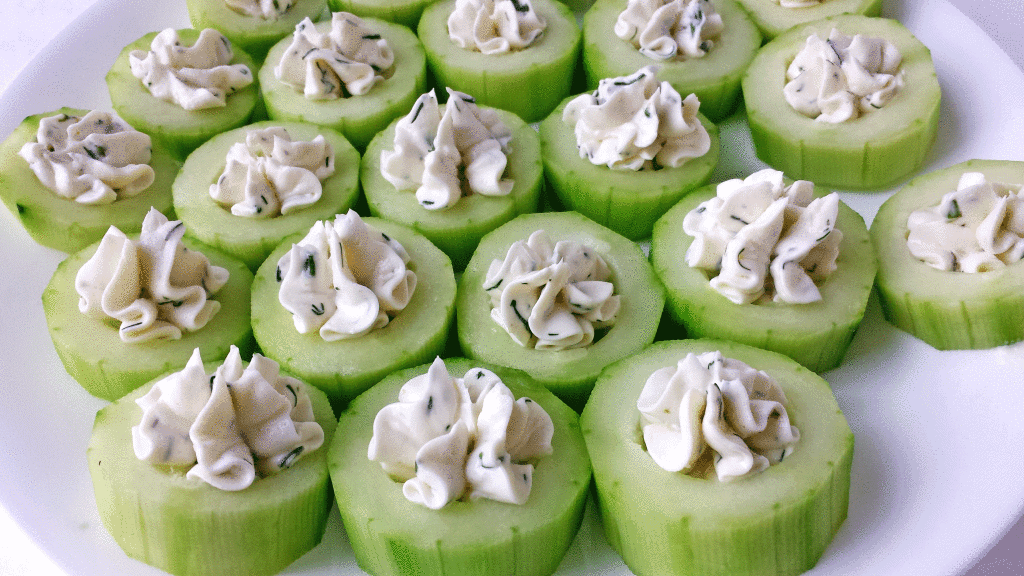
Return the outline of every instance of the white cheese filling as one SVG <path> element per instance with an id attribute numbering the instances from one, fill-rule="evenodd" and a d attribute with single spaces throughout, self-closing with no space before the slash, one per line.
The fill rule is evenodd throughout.
<path id="1" fill-rule="evenodd" d="M 615 34 L 620 38 L 629 42 L 644 55 L 655 60 L 685 60 L 704 56 L 719 39 L 724 29 L 723 19 L 709 0 L 629 0 L 626 9 L 619 14 L 614 29 Z"/>
<path id="2" fill-rule="evenodd" d="M 784 8 L 806 8 L 816 6 L 821 4 L 826 0 L 772 0 L 777 4 Z"/>
<path id="3" fill-rule="evenodd" d="M 292 7 L 296 0 L 224 0 L 225 5 L 230 9 L 238 14 L 260 18 L 264 20 L 276 20 L 288 12 Z"/>
<path id="4" fill-rule="evenodd" d="M 447 22 L 450 39 L 461 48 L 488 54 L 504 54 L 525 49 L 537 40 L 543 33 L 547 25 L 543 17 L 535 12 L 529 0 L 456 0 L 454 9 Z"/>

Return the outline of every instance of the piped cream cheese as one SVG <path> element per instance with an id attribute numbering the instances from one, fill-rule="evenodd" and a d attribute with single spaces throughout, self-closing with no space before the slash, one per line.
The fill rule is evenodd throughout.
<path id="1" fill-rule="evenodd" d="M 288 12 L 292 7 L 296 0 L 224 0 L 225 5 L 230 9 L 238 14 L 255 17 L 265 20 L 276 20 Z"/>
<path id="2" fill-rule="evenodd" d="M 827 0 L 772 0 L 777 4 L 784 8 L 807 8 L 819 5 Z"/>
<path id="3" fill-rule="evenodd" d="M 19 151 L 41 183 L 58 195 L 86 205 L 102 205 L 136 195 L 154 183 L 155 172 L 149 164 L 152 150 L 150 137 L 136 130 L 114 114 L 91 110 L 82 117 L 62 114 L 41 118 L 35 141 L 27 142 Z"/>
<path id="4" fill-rule="evenodd" d="M 629 0 L 626 9 L 619 14 L 614 29 L 615 34 L 620 38 L 629 42 L 644 55 L 655 60 L 675 60 L 679 61 L 703 57 L 719 39 L 724 29 L 722 17 L 718 14 L 710 0 Z"/>
<path id="5" fill-rule="evenodd" d="M 988 181 L 983 173 L 963 173 L 956 190 L 945 194 L 938 205 L 913 211 L 908 219 L 907 245 L 910 253 L 932 267 L 941 270 L 974 273 L 1000 269 L 1006 266 L 1019 265 L 1024 255 L 1024 195 L 1021 184 L 1007 184 Z"/>
<path id="6" fill-rule="evenodd" d="M 135 401 L 143 411 L 140 423 L 132 428 L 133 449 L 137 458 L 156 465 L 188 466 L 187 478 L 200 480 L 224 491 L 242 491 L 256 481 L 291 467 L 304 455 L 311 453 L 324 443 L 324 431 L 315 420 L 305 383 L 279 372 L 279 364 L 255 353 L 250 363 L 244 367 L 237 347 L 232 346 L 226 360 L 211 374 L 206 373 L 198 347 L 193 353 L 185 368 L 160 380 L 143 396 Z"/>
<path id="7" fill-rule="evenodd" d="M 225 106 L 228 95 L 251 84 L 253 79 L 251 70 L 244 64 L 229 64 L 234 56 L 230 41 L 218 31 L 208 28 L 201 31 L 197 40 L 192 46 L 184 46 L 176 30 L 169 28 L 160 32 L 152 41 L 149 51 L 134 50 L 129 55 L 129 63 L 133 75 L 138 78 L 152 95 L 159 99 L 176 104 L 187 110 L 195 110 Z"/>
<path id="8" fill-rule="evenodd" d="M 787 186 L 780 171 L 766 169 L 748 176 L 745 180 L 734 179 L 719 184 L 714 198 L 702 203 L 684 217 L 683 230 L 694 239 L 686 253 L 686 261 L 689 266 L 702 269 L 713 275 L 710 282 L 714 289 L 737 304 L 748 304 L 767 298 L 786 303 L 806 303 L 822 300 L 816 282 L 824 281 L 835 269 L 843 232 L 835 228 L 838 216 L 839 200 L 837 193 L 813 200 L 813 183 L 799 180 Z"/>
<path id="9" fill-rule="evenodd" d="M 567 104 L 563 112 L 563 121 L 574 127 L 579 154 L 594 164 L 622 170 L 658 170 L 665 167 L 679 167 L 690 159 L 704 156 L 710 149 L 710 136 L 698 117 L 699 100 L 692 94 L 683 99 L 668 82 L 657 82 L 655 66 L 648 66 L 629 76 L 603 79 L 594 93 L 577 96 Z"/>
<path id="10" fill-rule="evenodd" d="M 220 303 L 211 298 L 227 283 L 229 274 L 226 269 L 212 265 L 204 254 L 189 250 L 181 243 L 186 227 L 179 221 L 170 221 L 159 211 L 151 209 L 143 221 L 139 240 L 130 239 L 116 227 L 111 226 L 102 239 L 94 255 L 84 263 L 76 276 L 75 288 L 80 296 L 79 310 L 92 318 L 111 319 L 120 323 L 119 336 L 123 342 L 138 343 L 162 339 L 180 339 L 183 332 L 195 331 L 204 327 L 220 309 Z"/>
<path id="11" fill-rule="evenodd" d="M 504 54 L 525 49 L 535 42 L 543 33 L 547 25 L 545 20 L 533 8 L 530 0 L 456 0 L 454 9 L 447 22 L 450 39 L 457 45 L 462 48 L 487 54 Z"/>
<path id="12" fill-rule="evenodd" d="M 452 377 L 441 359 L 437 357 L 425 374 L 415 377 L 402 386 L 397 403 L 390 404 L 381 409 L 374 419 L 373 434 L 368 447 L 368 459 L 381 463 L 383 469 L 395 480 L 403 483 L 403 493 L 410 501 L 439 510 L 452 501 L 485 498 L 513 504 L 523 504 L 529 499 L 535 461 L 552 453 L 553 422 L 544 409 L 528 398 L 516 398 L 496 374 L 483 368 L 472 368 L 461 378 Z"/>
<path id="13" fill-rule="evenodd" d="M 701 473 L 701 460 L 709 458 L 719 481 L 728 482 L 751 476 L 781 462 L 792 453 L 800 437 L 799 430 L 791 424 L 786 407 L 787 399 L 779 384 L 768 374 L 715 351 L 697 355 L 690 353 L 675 365 L 658 369 L 650 375 L 637 401 L 642 432 L 647 451 L 658 466 L 670 472 Z"/>
<path id="14" fill-rule="evenodd" d="M 505 177 L 512 134 L 494 110 L 477 107 L 472 97 L 448 88 L 449 98 L 442 114 L 433 90 L 419 97 L 408 115 L 397 122 L 393 150 L 382 150 L 380 163 L 382 175 L 398 190 L 414 190 L 420 205 L 429 210 L 441 210 L 454 206 L 463 195 L 505 196 L 511 192 L 514 181 Z"/>
<path id="15" fill-rule="evenodd" d="M 306 236 L 278 260 L 279 302 L 292 314 L 296 330 L 302 334 L 317 331 L 324 340 L 330 341 L 361 336 L 384 326 L 408 305 L 416 286 L 417 275 L 407 267 L 410 257 L 400 243 L 365 223 L 355 211 L 337 215 L 334 221 L 317 221 Z"/>

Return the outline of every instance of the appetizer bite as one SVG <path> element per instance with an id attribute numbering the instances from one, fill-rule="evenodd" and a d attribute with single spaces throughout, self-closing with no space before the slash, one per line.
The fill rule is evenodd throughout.
<path id="1" fill-rule="evenodd" d="M 748 12 L 766 39 L 770 40 L 794 26 L 846 13 L 868 16 L 879 16 L 881 12 L 882 0 L 737 0 Z"/>
<path id="2" fill-rule="evenodd" d="M 212 28 L 219 30 L 233 43 L 249 54 L 257 63 L 262 62 L 270 47 L 292 32 L 297 24 L 306 17 L 318 22 L 327 9 L 327 0 L 186 0 L 190 22 L 195 29 Z"/>

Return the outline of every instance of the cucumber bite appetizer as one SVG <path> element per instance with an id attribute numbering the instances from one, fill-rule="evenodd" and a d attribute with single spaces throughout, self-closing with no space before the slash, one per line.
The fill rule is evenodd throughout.
<path id="1" fill-rule="evenodd" d="M 330 473 L 339 509 L 359 567 L 376 576 L 408 574 L 478 576 L 504 575 L 545 576 L 554 573 L 580 526 L 591 477 L 590 466 L 576 414 L 555 396 L 522 373 L 461 358 L 437 360 L 430 364 L 396 372 L 358 397 L 341 416 L 329 456 Z"/>
<path id="2" fill-rule="evenodd" d="M 570 93 L 579 53 L 581 33 L 574 14 L 563 4 L 555 0 L 446 0 L 431 5 L 425 10 L 416 30 L 426 52 L 428 63 L 437 84 L 473 95 L 479 103 L 513 112 L 527 122 L 541 121 Z"/>
<path id="3" fill-rule="evenodd" d="M 635 575 L 690 574 L 705 576 L 794 576 L 813 568 L 847 516 L 854 438 L 827 382 L 784 356 L 724 340 L 660 341 L 639 354 L 611 365 L 602 372 L 580 420 L 591 463 L 606 538 Z"/>
<path id="4" fill-rule="evenodd" d="M 584 16 L 583 32 L 584 38 L 583 58 L 589 87 L 596 87 L 602 79 L 629 75 L 646 66 L 657 65 L 659 79 L 669 82 L 682 95 L 693 93 L 700 99 L 702 112 L 713 121 L 722 120 L 734 110 L 739 101 L 741 77 L 761 45 L 761 34 L 744 9 L 732 0 L 598 0 Z"/>
<path id="5" fill-rule="evenodd" d="M 794 27 L 763 47 L 743 78 L 743 90 L 749 125 L 758 158 L 791 177 L 810 180 L 818 184 L 853 190 L 880 189 L 896 184 L 916 172 L 924 162 L 937 134 L 941 94 L 930 51 L 896 20 L 855 15 L 843 15 Z"/>
<path id="6" fill-rule="evenodd" d="M 973 160 L 922 175 L 911 181 L 882 205 L 872 223 L 871 234 L 879 259 L 877 289 L 883 313 L 890 322 L 938 349 L 984 349 L 1024 340 L 1024 193 L 1024 161 Z"/>
<path id="7" fill-rule="evenodd" d="M 414 30 L 425 7 L 431 4 L 437 0 L 328 0 L 329 9 L 334 12 L 348 12 L 364 18 L 371 18 L 390 22 L 404 26 Z"/>
<path id="8" fill-rule="evenodd" d="M 105 77 L 113 109 L 131 125 L 153 137 L 182 159 L 202 143 L 214 135 L 248 123 L 259 101 L 259 90 L 254 80 L 255 68 L 252 58 L 243 51 L 233 47 L 227 37 L 213 29 L 170 29 L 149 33 L 124 48 Z"/>
<path id="9" fill-rule="evenodd" d="M 327 0 L 186 0 L 190 22 L 195 29 L 212 28 L 219 30 L 234 44 L 250 55 L 257 62 L 262 62 L 270 47 L 293 32 L 295 26 L 306 17 L 316 21 L 327 11 Z"/>
<path id="10" fill-rule="evenodd" d="M 276 120 L 306 122 L 333 128 L 341 133 L 359 150 L 363 150 L 373 137 L 394 119 L 406 113 L 426 87 L 426 62 L 422 46 L 412 31 L 403 26 L 375 19 L 362 19 L 350 13 L 336 11 L 329 20 L 315 24 L 307 18 L 296 26 L 291 36 L 282 40 L 271 48 L 259 73 L 259 80 L 269 117 Z"/>
<path id="11" fill-rule="evenodd" d="M 458 339 L 465 354 L 477 360 L 523 370 L 576 409 L 582 408 L 598 374 L 605 365 L 637 352 L 653 341 L 665 303 L 664 290 L 637 244 L 575 212 L 524 214 L 484 236 L 460 280 L 457 304 Z"/>
<path id="12" fill-rule="evenodd" d="M 174 184 L 175 212 L 186 226 L 189 235 L 241 260 L 252 270 L 256 270 L 284 237 L 307 231 L 313 223 L 348 211 L 359 197 L 359 153 L 342 135 L 331 129 L 308 124 L 267 121 L 246 126 L 214 137 L 189 156 Z"/>
<path id="13" fill-rule="evenodd" d="M 305 236 L 293 236 L 284 240 L 258 270 L 252 287 L 252 328 L 262 352 L 279 363 L 289 372 L 325 391 L 337 409 L 393 371 L 427 362 L 443 351 L 454 311 L 456 281 L 449 258 L 423 236 L 404 226 L 374 218 L 363 219 L 352 210 L 329 221 L 317 221 Z"/>
<path id="14" fill-rule="evenodd" d="M 880 16 L 882 0 L 738 0 L 748 12 L 764 36 L 770 40 L 794 26 L 845 13 L 873 16 Z"/>
<path id="15" fill-rule="evenodd" d="M 626 76 L 602 80 L 597 91 L 565 100 L 539 127 L 546 178 L 562 204 L 633 240 L 648 239 L 655 221 L 682 197 L 708 181 L 719 159 L 718 128 L 698 112 L 702 104 L 694 94 L 684 98 L 666 81 L 658 79 L 656 67 L 650 66 Z"/>
<path id="16" fill-rule="evenodd" d="M 235 347 L 221 364 L 205 365 L 198 347 L 184 365 L 98 411 L 87 453 L 99 515 L 106 529 L 127 555 L 178 576 L 210 576 L 228 574 L 258 576 L 278 573 L 321 541 L 331 503 L 327 448 L 333 437 L 336 422 L 328 400 L 321 391 L 281 372 L 277 364 L 257 354 L 246 365 Z"/>
<path id="17" fill-rule="evenodd" d="M 543 184 L 540 142 L 536 131 L 511 112 L 478 106 L 471 96 L 448 89 L 448 103 L 439 106 L 433 91 L 421 96 L 407 115 L 397 120 L 371 142 L 363 159 L 360 180 L 372 215 L 410 226 L 425 236 L 450 257 L 456 270 L 463 269 L 483 235 L 520 214 L 537 211 Z"/>
<path id="18" fill-rule="evenodd" d="M 24 120 L 0 146 L 0 198 L 33 239 L 40 244 L 68 253 L 75 252 L 99 240 L 111 225 L 131 233 L 137 233 L 147 212 L 153 207 L 166 214 L 171 214 L 170 186 L 178 172 L 179 164 L 163 147 L 116 116 L 107 112 L 62 108 L 56 111 L 30 116 Z"/>
<path id="19" fill-rule="evenodd" d="M 249 292 L 253 274 L 241 262 L 185 237 L 182 222 L 170 221 L 154 208 L 145 216 L 139 237 L 130 238 L 112 226 L 99 242 L 73 254 L 61 262 L 42 295 L 43 307 L 52 342 L 68 373 L 93 396 L 113 401 L 160 375 L 183 365 L 197 347 L 210 360 L 223 359 L 234 344 L 247 354 L 253 348 L 249 314 Z"/>
<path id="20" fill-rule="evenodd" d="M 694 338 L 709 337 L 727 339 L 785 354 L 813 371 L 823 372 L 839 365 L 863 317 L 878 267 L 864 220 L 833 193 L 826 196 L 808 181 L 786 182 L 781 172 L 767 169 L 755 173 L 743 180 L 735 179 L 701 189 L 685 198 L 657 222 L 651 242 L 651 262 L 668 291 L 668 305 L 673 318 Z"/>

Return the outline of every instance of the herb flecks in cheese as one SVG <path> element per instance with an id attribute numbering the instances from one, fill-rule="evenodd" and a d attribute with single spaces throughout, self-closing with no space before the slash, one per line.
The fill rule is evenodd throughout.
<path id="1" fill-rule="evenodd" d="M 255 17 L 265 20 L 276 20 L 288 12 L 292 7 L 296 0 L 224 0 L 225 5 L 230 9 L 238 14 Z"/>
<path id="2" fill-rule="evenodd" d="M 533 8 L 530 0 L 456 0 L 454 9 L 447 21 L 450 40 L 462 48 L 487 54 L 504 54 L 525 49 L 535 42 L 543 33 L 547 25 L 545 20 Z"/>
<path id="3" fill-rule="evenodd" d="M 709 0 L 629 0 L 626 9 L 619 14 L 614 29 L 615 34 L 620 38 L 629 42 L 644 55 L 655 60 L 684 60 L 703 57 L 719 39 L 724 29 L 723 20 Z"/>

